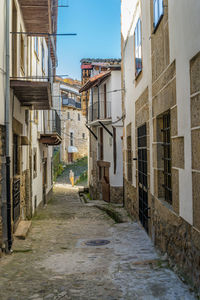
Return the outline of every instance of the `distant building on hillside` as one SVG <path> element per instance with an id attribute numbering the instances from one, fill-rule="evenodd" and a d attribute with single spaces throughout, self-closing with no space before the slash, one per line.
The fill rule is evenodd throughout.
<path id="1" fill-rule="evenodd" d="M 61 118 L 62 122 L 61 129 L 63 141 L 61 148 L 61 160 L 66 163 L 71 163 L 76 160 L 80 158 L 84 157 L 88 155 L 88 131 L 85 125 L 86 123 L 86 117 L 82 114 L 81 99 L 79 92 L 81 86 L 81 82 L 69 78 L 63 80 L 59 79 L 60 84 L 61 104 Z"/>

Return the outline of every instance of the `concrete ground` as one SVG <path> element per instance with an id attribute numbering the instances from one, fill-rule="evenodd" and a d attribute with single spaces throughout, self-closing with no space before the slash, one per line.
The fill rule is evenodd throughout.
<path id="1" fill-rule="evenodd" d="M 54 189 L 54 195 L 52 201 L 33 219 L 32 226 L 28 238 L 24 241 L 16 240 L 14 244 L 14 251 L 12 255 L 6 256 L 0 261 L 0 300 L 63 300 L 67 299 L 82 300 L 107 300 L 122 299 L 126 300 L 143 299 L 164 299 L 168 300 L 179 299 L 195 299 L 187 286 L 183 284 L 175 274 L 167 268 L 167 263 L 159 257 L 144 230 L 135 222 L 129 222 L 117 224 L 103 211 L 91 205 L 81 203 L 76 190 L 66 188 L 62 185 L 57 185 Z M 108 244 L 101 246 L 86 245 L 87 241 L 100 239 L 107 240 Z"/>

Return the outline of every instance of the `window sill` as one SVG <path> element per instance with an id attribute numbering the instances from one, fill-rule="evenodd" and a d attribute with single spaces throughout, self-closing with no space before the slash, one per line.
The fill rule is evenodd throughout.
<path id="1" fill-rule="evenodd" d="M 164 199 L 163 197 L 158 197 L 160 198 L 157 198 L 162 204 L 164 206 L 174 214 L 176 215 L 178 214 L 174 211 L 173 204 L 171 204 Z"/>
<path id="2" fill-rule="evenodd" d="M 159 19 L 157 23 L 154 27 L 152 34 L 155 34 L 159 26 L 159 25 L 161 22 L 163 18 L 164 14 L 162 14 Z"/>

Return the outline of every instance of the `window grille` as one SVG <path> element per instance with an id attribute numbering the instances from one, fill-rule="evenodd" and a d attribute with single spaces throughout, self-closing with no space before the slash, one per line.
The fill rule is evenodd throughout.
<path id="1" fill-rule="evenodd" d="M 70 135 L 70 146 L 74 146 L 73 139 L 73 132 L 71 132 Z"/>
<path id="2" fill-rule="evenodd" d="M 132 183 L 132 145 L 131 136 L 128 136 L 127 139 L 127 177 L 128 181 Z"/>
<path id="3" fill-rule="evenodd" d="M 164 185 L 163 183 L 165 201 L 166 201 L 171 204 L 172 204 L 172 189 L 171 176 L 172 178 L 171 169 L 171 143 L 170 116 L 170 112 L 167 112 L 167 113 L 163 115 L 163 127 L 162 131 L 163 135 L 163 151 L 164 171 Z"/>

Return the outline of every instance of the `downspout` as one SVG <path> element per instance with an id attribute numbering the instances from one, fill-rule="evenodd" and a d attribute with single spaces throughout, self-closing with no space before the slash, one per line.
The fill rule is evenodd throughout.
<path id="1" fill-rule="evenodd" d="M 6 183 L 7 205 L 7 243 L 8 251 L 10 251 L 12 246 L 12 240 L 11 219 L 11 195 L 10 174 L 10 152 L 9 148 L 10 140 L 10 132 L 9 134 L 10 126 L 10 44 L 9 46 L 10 40 L 10 28 L 9 24 L 10 20 L 9 16 L 10 12 L 10 1 L 6 0 L 6 87 L 5 108 L 5 115 L 6 137 Z"/>

